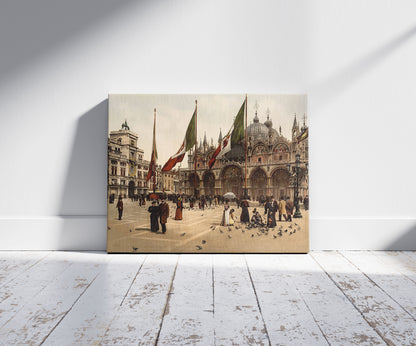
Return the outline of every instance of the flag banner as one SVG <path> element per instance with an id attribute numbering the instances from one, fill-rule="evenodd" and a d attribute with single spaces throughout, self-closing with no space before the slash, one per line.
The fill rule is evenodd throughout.
<path id="1" fill-rule="evenodd" d="M 224 138 L 213 154 L 210 160 L 209 161 L 209 169 L 211 169 L 215 163 L 217 159 L 219 159 L 231 150 L 231 140 L 230 142 L 231 133 L 229 132 Z"/>
<path id="2" fill-rule="evenodd" d="M 234 121 L 233 128 L 231 135 L 231 145 L 234 145 L 238 143 L 243 139 L 245 138 L 244 114 L 245 106 L 245 101 L 244 101 Z"/>
<path id="3" fill-rule="evenodd" d="M 299 143 L 304 140 L 308 138 L 308 128 L 307 128 L 303 130 L 301 134 L 297 137 L 297 142 Z"/>
<path id="4" fill-rule="evenodd" d="M 182 162 L 186 152 L 192 148 L 195 144 L 196 139 L 195 138 L 196 111 L 195 111 L 188 126 L 186 133 L 185 138 L 181 146 L 175 155 L 171 156 L 164 166 L 163 165 L 162 171 L 169 171 L 173 169 L 177 163 Z"/>

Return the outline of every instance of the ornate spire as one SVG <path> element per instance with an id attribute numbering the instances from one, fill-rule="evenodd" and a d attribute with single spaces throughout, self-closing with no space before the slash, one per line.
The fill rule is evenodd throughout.
<path id="1" fill-rule="evenodd" d="M 255 112 L 255 117 L 253 118 L 253 122 L 256 123 L 260 122 L 259 121 L 259 117 L 258 119 L 257 113 L 259 106 L 257 99 L 254 106 Z"/>
<path id="2" fill-rule="evenodd" d="M 223 138 L 222 136 L 221 127 L 220 129 L 219 138 L 218 139 L 218 143 L 221 143 Z"/>
<path id="3" fill-rule="evenodd" d="M 267 119 L 265 123 L 263 124 L 265 125 L 270 129 L 271 129 L 273 124 L 271 120 L 270 119 L 270 110 L 268 107 L 266 112 L 267 116 Z"/>
<path id="4" fill-rule="evenodd" d="M 203 145 L 206 146 L 208 145 L 206 136 L 206 132 L 204 132 L 204 136 Z"/>

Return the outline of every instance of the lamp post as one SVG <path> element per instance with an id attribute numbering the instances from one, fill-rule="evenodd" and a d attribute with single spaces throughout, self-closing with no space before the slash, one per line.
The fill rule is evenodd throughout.
<path id="1" fill-rule="evenodd" d="M 295 172 L 293 175 L 294 179 L 295 177 L 294 186 L 294 202 L 295 212 L 293 216 L 293 218 L 302 218 L 302 216 L 300 212 L 299 199 L 299 181 L 300 161 L 300 154 L 296 154 L 295 167 Z M 287 166 L 289 173 L 290 174 L 291 174 L 290 169 L 290 164 L 287 165 Z"/>
<path id="2" fill-rule="evenodd" d="M 296 176 L 295 195 L 295 212 L 293 216 L 295 218 L 302 218 L 302 216 L 300 212 L 299 199 L 299 180 L 300 160 L 300 154 L 296 154 L 295 166 L 296 168 Z"/>

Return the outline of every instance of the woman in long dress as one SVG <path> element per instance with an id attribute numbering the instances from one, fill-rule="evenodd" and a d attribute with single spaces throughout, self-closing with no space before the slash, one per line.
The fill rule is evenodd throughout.
<path id="1" fill-rule="evenodd" d="M 230 210 L 229 219 L 229 225 L 234 225 L 235 222 L 234 209 L 232 209 Z"/>
<path id="2" fill-rule="evenodd" d="M 230 211 L 229 206 L 227 203 L 224 207 L 223 215 L 221 225 L 224 226 L 229 225 L 230 217 Z"/>
<path id="3" fill-rule="evenodd" d="M 183 206 L 182 199 L 183 198 L 179 197 L 177 203 L 176 213 L 175 216 L 175 220 L 182 220 L 182 214 Z"/>
<path id="4" fill-rule="evenodd" d="M 150 217 L 151 231 L 153 232 L 157 232 L 159 229 L 159 221 L 158 219 L 160 215 L 160 210 L 159 206 L 156 206 L 156 202 L 154 201 L 153 201 L 151 206 L 148 208 L 148 212 L 151 212 Z"/>
<path id="5" fill-rule="evenodd" d="M 243 200 L 241 203 L 242 212 L 240 217 L 240 221 L 244 223 L 248 223 L 250 221 L 249 216 L 249 212 L 248 210 L 249 204 L 247 200 Z"/>

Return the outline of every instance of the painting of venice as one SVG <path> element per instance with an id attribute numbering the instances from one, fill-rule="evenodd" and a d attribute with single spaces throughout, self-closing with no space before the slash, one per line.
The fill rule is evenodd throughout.
<path id="1" fill-rule="evenodd" d="M 109 99 L 107 216 L 107 252 L 112 253 L 305 253 L 309 251 L 309 221 L 308 136 L 307 99 L 305 95 L 182 95 L 110 94 Z"/>

